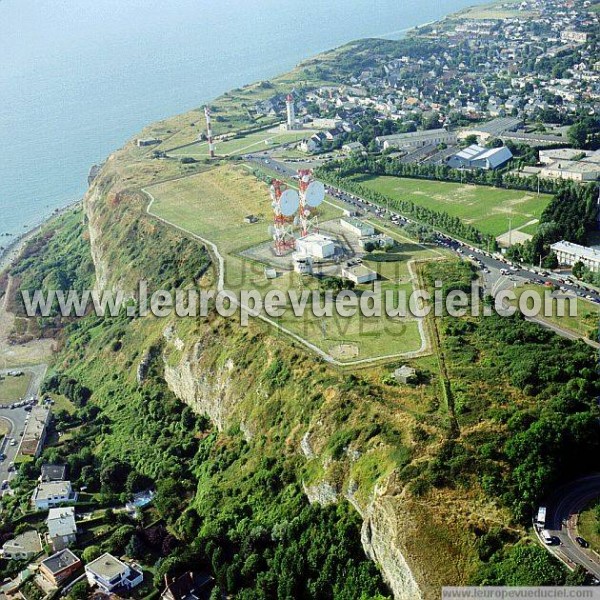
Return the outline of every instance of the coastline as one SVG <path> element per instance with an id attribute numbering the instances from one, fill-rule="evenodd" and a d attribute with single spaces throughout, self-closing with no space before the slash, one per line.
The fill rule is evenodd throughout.
<path id="1" fill-rule="evenodd" d="M 11 268 L 18 260 L 24 247 L 41 229 L 54 220 L 82 203 L 84 199 L 77 199 L 60 208 L 55 209 L 52 214 L 42 220 L 31 229 L 17 236 L 2 250 L 0 250 L 0 274 Z"/>

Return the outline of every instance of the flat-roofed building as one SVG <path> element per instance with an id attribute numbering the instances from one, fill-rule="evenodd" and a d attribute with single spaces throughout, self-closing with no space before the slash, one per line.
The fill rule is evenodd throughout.
<path id="1" fill-rule="evenodd" d="M 22 533 L 14 538 L 4 543 L 2 547 L 2 558 L 9 560 L 28 560 L 42 551 L 42 545 L 39 533 L 35 530 L 30 530 Z"/>
<path id="2" fill-rule="evenodd" d="M 333 239 L 324 235 L 315 233 L 311 233 L 296 240 L 296 250 L 299 255 L 309 256 L 315 258 L 324 259 L 332 257 L 335 253 L 335 243 Z"/>
<path id="3" fill-rule="evenodd" d="M 591 272 L 600 272 L 600 250 L 575 244 L 567 241 L 561 241 L 551 245 L 551 250 L 556 254 L 559 264 L 568 266 L 572 266 L 578 262 L 583 263 Z"/>
<path id="4" fill-rule="evenodd" d="M 90 586 L 95 587 L 96 586 L 108 594 L 118 589 L 130 590 L 143 582 L 143 574 L 141 570 L 130 566 L 116 558 L 109 553 L 105 553 L 85 566 L 85 572 Z"/>
<path id="5" fill-rule="evenodd" d="M 343 218 L 339 220 L 341 227 L 359 237 L 366 237 L 374 235 L 375 229 L 372 225 L 363 221 L 357 219 Z"/>
<path id="6" fill-rule="evenodd" d="M 541 169 L 540 174 L 541 178 L 558 179 L 563 179 L 581 182 L 597 180 L 600 176 L 600 164 L 592 162 L 580 161 L 560 160 L 546 166 Z"/>
<path id="7" fill-rule="evenodd" d="M 378 273 L 361 264 L 357 265 L 343 267 L 341 273 L 342 277 L 347 279 L 357 284 L 365 284 L 377 280 L 377 274 Z"/>
<path id="8" fill-rule="evenodd" d="M 34 491 L 32 498 L 32 503 L 37 510 L 46 510 L 52 507 L 71 502 L 75 502 L 77 498 L 77 493 L 73 491 L 70 481 L 59 481 L 57 482 L 43 482 L 39 484 Z"/>
<path id="9" fill-rule="evenodd" d="M 40 573 L 52 586 L 57 587 L 59 586 L 83 566 L 82 562 L 74 553 L 67 549 L 64 549 L 54 554 L 40 563 L 39 569 Z"/>
<path id="10" fill-rule="evenodd" d="M 21 445 L 21 454 L 28 455 L 37 458 L 40 454 L 46 437 L 47 429 L 51 416 L 50 410 L 42 406 L 34 406 L 31 411 L 29 420 L 25 428 Z"/>

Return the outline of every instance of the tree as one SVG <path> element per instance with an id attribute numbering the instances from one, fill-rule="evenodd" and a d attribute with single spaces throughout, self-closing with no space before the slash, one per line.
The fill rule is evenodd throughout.
<path id="1" fill-rule="evenodd" d="M 573 266 L 572 271 L 573 276 L 578 279 L 582 279 L 583 276 L 585 272 L 585 266 L 581 261 L 577 261 Z"/>
<path id="2" fill-rule="evenodd" d="M 87 580 L 83 579 L 84 580 L 79 581 L 71 588 L 67 597 L 71 600 L 86 600 L 89 596 L 89 588 Z"/>
<path id="3" fill-rule="evenodd" d="M 83 550 L 82 555 L 82 559 L 84 563 L 88 563 L 94 560 L 99 557 L 103 553 L 100 547 L 96 545 L 90 545 Z"/>

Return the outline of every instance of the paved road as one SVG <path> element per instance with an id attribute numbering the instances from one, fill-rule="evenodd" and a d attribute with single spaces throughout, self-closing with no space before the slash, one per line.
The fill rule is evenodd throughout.
<path id="1" fill-rule="evenodd" d="M 456 239 L 440 233 L 437 239 L 439 245 L 462 256 L 472 256 L 479 266 L 487 287 L 491 290 L 497 281 L 504 278 L 506 285 L 512 287 L 517 283 L 536 283 L 540 284 L 549 283 L 560 286 L 563 292 L 573 294 L 582 298 L 586 297 L 593 302 L 600 303 L 600 292 L 589 287 L 574 283 L 569 283 L 559 275 L 552 273 L 543 276 L 540 270 L 523 268 L 519 265 L 513 265 L 505 260 L 499 260 L 490 253 L 467 245 Z M 350 209 L 359 209 L 364 212 L 372 214 L 380 218 L 385 218 L 391 212 L 385 208 L 338 189 L 328 188 L 330 195 L 346 204 Z M 295 177 L 298 168 L 307 166 L 301 163 L 292 164 L 272 159 L 271 152 L 267 151 L 256 154 L 245 155 L 245 159 L 256 164 L 273 170 L 285 177 Z M 539 318 L 529 318 L 533 321 L 568 339 L 581 339 L 595 348 L 600 348 L 598 341 L 590 340 L 558 325 Z M 391 227 L 402 227 L 411 220 L 404 217 L 400 223 L 395 224 L 390 222 Z M 502 271 L 510 270 L 510 276 L 502 275 Z M 498 293 L 499 288 L 493 290 Z"/>
<path id="2" fill-rule="evenodd" d="M 11 409 L 6 406 L 0 406 L 0 418 L 9 422 L 10 426 L 9 434 L 5 437 L 0 446 L 0 452 L 6 454 L 6 459 L 0 463 L 0 481 L 9 480 L 16 474 L 8 471 L 9 464 L 14 461 L 19 451 L 22 438 L 21 435 L 24 432 L 26 423 L 29 413 L 22 407 Z M 38 395 L 39 389 L 47 369 L 47 365 L 38 365 L 6 370 L 0 370 L 0 375 L 6 375 L 9 370 L 18 370 L 32 374 L 31 380 L 28 387 L 25 398 L 30 398 Z M 17 441 L 16 445 L 11 446 L 9 442 L 13 439 Z"/>
<path id="3" fill-rule="evenodd" d="M 595 499 L 600 497 L 600 474 L 595 474 L 578 480 L 559 489 L 551 498 L 546 505 L 547 511 L 546 529 L 561 542 L 561 546 L 546 546 L 550 551 L 570 565 L 579 564 L 583 566 L 598 579 L 600 579 L 600 556 L 591 550 L 581 548 L 575 540 L 578 534 L 576 529 L 578 514 Z"/>

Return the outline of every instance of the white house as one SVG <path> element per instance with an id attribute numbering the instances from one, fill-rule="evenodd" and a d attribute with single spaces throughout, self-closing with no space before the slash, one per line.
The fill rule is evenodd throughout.
<path id="1" fill-rule="evenodd" d="M 77 528 L 75 518 L 75 509 L 72 507 L 61 507 L 59 508 L 51 508 L 46 521 L 48 529 L 48 539 L 55 551 L 58 551 L 68 547 L 76 541 Z"/>
<path id="2" fill-rule="evenodd" d="M 32 503 L 37 510 L 45 510 L 58 505 L 70 502 L 75 502 L 77 499 L 77 493 L 72 490 L 71 481 L 53 481 L 51 482 L 43 482 L 39 484 L 34 491 L 32 498 Z"/>
<path id="3" fill-rule="evenodd" d="M 105 553 L 85 566 L 85 571 L 87 579 L 91 587 L 97 586 L 106 593 L 110 593 L 119 588 L 129 590 L 143 582 L 143 572 L 124 563 L 110 554 Z"/>

